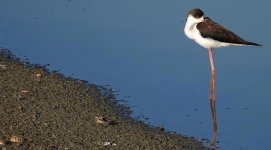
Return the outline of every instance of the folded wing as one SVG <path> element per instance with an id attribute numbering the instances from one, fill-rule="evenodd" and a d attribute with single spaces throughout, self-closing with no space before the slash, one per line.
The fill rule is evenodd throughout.
<path id="1" fill-rule="evenodd" d="M 249 45 L 262 46 L 259 44 L 246 41 L 240 37 L 238 36 L 234 33 L 227 29 L 215 22 L 210 19 L 211 18 L 205 17 L 204 21 L 197 24 L 197 26 L 196 26 L 203 38 L 209 38 L 222 42 L 236 44 Z"/>

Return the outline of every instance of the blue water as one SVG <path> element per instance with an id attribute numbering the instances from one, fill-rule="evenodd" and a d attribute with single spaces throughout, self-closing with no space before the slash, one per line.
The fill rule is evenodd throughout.
<path id="1" fill-rule="evenodd" d="M 270 116 L 271 112 L 271 55 L 270 42 L 271 36 L 269 28 L 271 24 L 271 17 L 269 9 L 271 2 L 267 1 L 250 1 L 242 2 L 230 0 L 226 1 L 185 1 L 173 0 L 169 1 L 155 0 L 116 0 L 112 1 L 98 0 L 23 0 L 1 0 L 0 5 L 0 46 L 10 49 L 18 56 L 22 58 L 28 58 L 32 63 L 50 64 L 49 69 L 54 70 L 59 70 L 63 73 L 101 85 L 108 85 L 119 91 L 118 99 L 125 99 L 134 111 L 133 116 L 143 115 L 148 118 L 146 122 L 156 126 L 164 127 L 168 130 L 199 138 L 212 139 L 212 123 L 208 99 L 210 79 L 210 68 L 207 50 L 206 50 L 184 36 L 183 29 L 187 12 L 194 7 L 198 7 L 204 10 L 205 14 L 246 39 L 264 45 L 262 48 L 254 47 L 233 47 L 214 50 L 216 74 L 218 134 L 219 148 L 225 150 L 237 150 L 241 149 L 250 150 L 260 149 L 264 150 L 270 148 L 271 122 Z"/>

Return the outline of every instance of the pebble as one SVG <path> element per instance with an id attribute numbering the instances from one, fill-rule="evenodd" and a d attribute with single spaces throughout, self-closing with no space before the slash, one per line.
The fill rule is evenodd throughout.
<path id="1" fill-rule="evenodd" d="M 37 72 L 36 77 L 41 77 L 41 75 L 42 74 L 38 73 Z"/>
<path id="2" fill-rule="evenodd" d="M 30 91 L 26 90 L 23 90 L 20 92 L 24 93 L 28 93 Z"/>
<path id="3" fill-rule="evenodd" d="M 6 142 L 4 140 L 0 140 L 0 145 L 5 145 Z"/>
<path id="4" fill-rule="evenodd" d="M 10 139 L 10 142 L 18 144 L 21 144 L 23 142 L 23 138 L 21 137 L 12 135 Z"/>
<path id="5" fill-rule="evenodd" d="M 0 68 L 4 70 L 8 69 L 6 67 L 6 65 L 4 65 L 0 64 Z"/>
<path id="6" fill-rule="evenodd" d="M 96 123 L 104 125 L 107 125 L 108 123 L 107 119 L 104 119 L 106 118 L 99 116 L 97 116 L 95 117 Z"/>

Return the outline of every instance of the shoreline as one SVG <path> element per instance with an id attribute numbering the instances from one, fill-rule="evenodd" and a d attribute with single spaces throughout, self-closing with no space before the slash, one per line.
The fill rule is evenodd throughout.
<path id="1" fill-rule="evenodd" d="M 9 50 L 0 48 L 0 94 L 1 98 L 0 103 L 0 148 L 15 149 L 58 149 L 62 150 L 83 149 L 116 149 L 120 150 L 125 149 L 167 149 L 190 150 L 196 150 L 207 149 L 202 142 L 191 137 L 165 132 L 163 128 L 153 127 L 131 117 L 132 110 L 126 106 L 119 104 L 116 100 L 113 92 L 101 86 L 90 84 L 82 80 L 69 77 L 54 71 L 50 72 L 43 66 L 29 63 L 21 60 L 12 54 Z"/>

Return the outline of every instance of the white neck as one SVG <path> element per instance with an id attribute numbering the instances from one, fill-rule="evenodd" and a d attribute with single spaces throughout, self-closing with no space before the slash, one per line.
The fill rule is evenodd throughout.
<path id="1" fill-rule="evenodd" d="M 194 30 L 196 24 L 201 22 L 204 21 L 204 17 L 203 16 L 200 18 L 196 18 L 190 15 L 187 17 L 187 20 L 185 26 L 184 31 L 187 37 L 191 39 L 195 39 L 194 34 L 195 31 Z"/>

